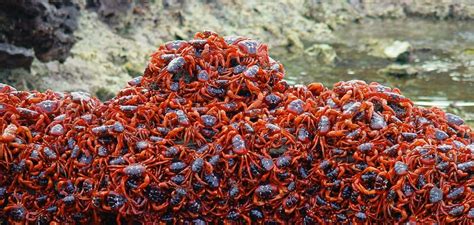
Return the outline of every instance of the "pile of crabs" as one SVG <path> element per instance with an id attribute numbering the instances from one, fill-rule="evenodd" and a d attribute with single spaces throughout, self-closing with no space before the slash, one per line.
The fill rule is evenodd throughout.
<path id="1" fill-rule="evenodd" d="M 238 223 L 245 224 L 388 223 L 403 222 L 472 224 L 474 220 L 474 131 L 459 117 L 436 108 L 428 109 L 417 107 L 397 89 L 360 81 L 339 82 L 330 89 L 317 82 L 304 86 L 290 86 L 284 80 L 284 67 L 269 57 L 266 45 L 244 37 L 224 37 L 212 32 L 197 33 L 193 40 L 167 42 L 154 53 L 143 75 L 134 79 L 112 99 L 104 103 L 82 92 L 62 93 L 54 92 L 18 91 L 7 85 L 0 86 L 0 223 L 20 224 L 25 223 L 124 223 L 217 224 Z"/>

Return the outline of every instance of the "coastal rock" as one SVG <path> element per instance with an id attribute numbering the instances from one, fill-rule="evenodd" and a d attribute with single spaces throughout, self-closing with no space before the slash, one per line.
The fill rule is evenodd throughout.
<path id="1" fill-rule="evenodd" d="M 104 100 L 108 99 L 124 86 L 122 85 L 133 77 L 141 74 L 150 53 L 155 48 L 145 43 L 132 41 L 115 34 L 105 23 L 101 22 L 96 13 L 84 10 L 79 21 L 80 28 L 75 34 L 79 40 L 71 51 L 72 56 L 68 58 L 62 64 L 56 61 L 45 63 L 35 60 L 32 65 L 31 69 L 31 73 L 42 80 L 36 86 L 37 89 L 43 90 L 53 88 L 57 91 L 83 91 L 92 93 Z"/>
<path id="2" fill-rule="evenodd" d="M 371 39 L 367 41 L 366 47 L 367 45 L 367 51 L 370 53 L 368 54 L 376 57 L 383 58 L 402 63 L 406 63 L 410 61 L 412 53 L 412 47 L 410 43 L 405 41 L 394 40 L 386 39 Z"/>
<path id="3" fill-rule="evenodd" d="M 98 15 L 99 15 L 100 19 L 109 24 L 114 26 L 119 24 L 128 22 L 131 18 L 132 12 L 135 5 L 135 1 L 131 0 L 88 0 L 86 7 L 93 10 L 97 11 Z"/>
<path id="4" fill-rule="evenodd" d="M 386 57 L 393 59 L 401 59 L 405 53 L 405 55 L 409 55 L 412 48 L 409 42 L 404 41 L 400 41 L 396 40 L 390 45 L 384 48 L 384 53 Z"/>
<path id="5" fill-rule="evenodd" d="M 337 56 L 336 52 L 330 45 L 326 44 L 315 44 L 309 48 L 305 49 L 305 54 L 316 59 L 316 61 L 322 62 L 326 64 L 333 64 Z"/>
<path id="6" fill-rule="evenodd" d="M 370 17 L 386 18 L 390 19 L 397 18 L 416 17 L 440 19 L 446 19 L 450 18 L 461 19 L 474 19 L 474 6 L 470 0 L 445 0 L 441 1 L 425 0 L 393 0 L 375 1 L 353 0 L 335 0 L 331 1 L 313 0 L 305 0 L 305 5 L 306 15 L 319 21 L 337 21 L 338 23 Z"/>
<path id="7" fill-rule="evenodd" d="M 34 53 L 33 50 L 24 48 L 9 44 L 4 43 L 0 43 L 0 68 L 19 68 L 17 67 L 29 68 L 32 62 L 34 57 Z"/>
<path id="8" fill-rule="evenodd" d="M 10 44 L 10 53 L 14 48 L 15 56 L 19 54 L 24 56 L 11 58 L 8 63 L 12 67 L 16 66 L 21 67 L 25 67 L 31 65 L 31 60 L 30 53 L 26 53 L 23 49 L 34 49 L 34 53 L 37 58 L 43 62 L 55 60 L 64 61 L 69 55 L 70 50 L 75 42 L 73 33 L 77 28 L 77 18 L 79 14 L 79 8 L 78 4 L 71 0 L 61 1 L 47 1 L 35 0 L 27 1 L 5 0 L 0 2 L 0 21 L 2 21 L 0 27 L 0 43 Z M 18 63 L 13 63 L 13 60 L 19 60 Z"/>
<path id="9" fill-rule="evenodd" d="M 392 64 L 382 69 L 379 72 L 383 74 L 399 77 L 407 77 L 416 75 L 419 73 L 419 69 L 415 67 L 410 65 Z"/>

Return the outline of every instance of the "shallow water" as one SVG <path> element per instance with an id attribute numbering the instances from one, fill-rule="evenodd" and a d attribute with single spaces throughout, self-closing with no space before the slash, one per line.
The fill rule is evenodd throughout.
<path id="1" fill-rule="evenodd" d="M 314 59 L 303 54 L 275 55 L 284 65 L 286 69 L 286 80 L 293 84 L 299 84 L 315 82 L 320 82 L 327 86 L 342 80 L 360 79 L 369 82 L 375 81 L 381 84 L 400 88 L 404 95 L 408 96 L 418 105 L 427 107 L 436 106 L 463 116 L 470 125 L 474 125 L 474 24 L 462 21 L 429 21 L 425 20 L 393 21 L 386 21 L 374 20 L 339 28 L 335 32 L 339 40 L 331 44 L 336 51 L 338 57 L 333 65 L 324 65 L 319 63 Z M 413 46 L 413 61 L 408 64 L 422 69 L 416 76 L 397 77 L 384 74 L 378 71 L 394 62 L 389 60 L 370 56 L 364 46 L 370 40 L 389 39 L 407 41 Z"/>

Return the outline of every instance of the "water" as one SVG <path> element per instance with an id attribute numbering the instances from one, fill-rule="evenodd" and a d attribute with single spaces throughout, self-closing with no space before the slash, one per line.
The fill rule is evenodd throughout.
<path id="1" fill-rule="evenodd" d="M 281 60 L 287 71 L 286 79 L 290 84 L 307 84 L 313 82 L 320 82 L 328 86 L 342 80 L 360 79 L 369 82 L 376 82 L 393 87 L 398 87 L 405 95 L 409 97 L 418 105 L 426 107 L 436 106 L 460 115 L 472 126 L 474 125 L 474 24 L 462 21 L 440 21 L 414 20 L 404 21 L 375 20 L 357 24 L 352 24 L 348 26 L 339 28 L 335 31 L 338 41 L 331 44 L 336 51 L 338 57 L 333 65 L 326 65 L 319 63 L 315 59 L 302 54 L 281 55 L 276 52 L 275 57 Z M 409 65 L 419 68 L 418 75 L 402 77 L 391 76 L 378 71 L 393 63 L 392 61 L 368 55 L 366 46 L 369 40 L 381 40 L 388 39 L 407 41 L 413 46 L 414 59 Z M 309 47 L 312 43 L 307 43 Z"/>

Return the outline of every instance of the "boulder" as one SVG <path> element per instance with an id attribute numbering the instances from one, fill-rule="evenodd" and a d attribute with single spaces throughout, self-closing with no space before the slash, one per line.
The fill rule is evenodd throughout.
<path id="1" fill-rule="evenodd" d="M 404 55 L 409 55 L 411 50 L 411 46 L 409 42 L 404 41 L 400 41 L 396 40 L 388 46 L 384 48 L 384 53 L 386 57 L 392 59 L 396 59 L 405 58 Z"/>
<path id="2" fill-rule="evenodd" d="M 333 64 L 337 56 L 336 52 L 330 45 L 326 44 L 315 44 L 305 50 L 305 54 L 309 56 L 317 59 L 317 61 L 326 64 Z"/>
<path id="3" fill-rule="evenodd" d="M 86 7 L 93 10 L 97 11 L 97 12 L 100 17 L 100 19 L 110 25 L 115 26 L 121 23 L 127 23 L 131 19 L 130 17 L 132 13 L 132 9 L 134 8 L 134 1 L 130 0 L 88 0 Z"/>
<path id="4" fill-rule="evenodd" d="M 384 74 L 399 77 L 410 77 L 418 74 L 419 73 L 419 69 L 415 67 L 410 65 L 392 64 L 382 69 L 378 72 L 382 72 L 380 73 Z"/>
<path id="5" fill-rule="evenodd" d="M 18 47 L 14 45 L 4 43 L 0 43 L 0 68 L 17 68 L 21 67 L 25 68 L 29 68 L 34 58 L 34 54 L 33 50 L 24 48 L 22 47 Z"/>
<path id="6" fill-rule="evenodd" d="M 77 28 L 77 18 L 79 15 L 79 6 L 74 0 L 55 1 L 33 0 L 28 1 L 8 0 L 2 0 L 0 3 L 0 34 L 0 43 L 4 43 L 4 49 L 7 45 L 10 52 L 16 52 L 13 59 L 8 59 L 8 64 L 12 67 L 16 67 L 15 65 L 22 67 L 28 66 L 32 63 L 29 54 L 25 49 L 33 49 L 36 57 L 41 61 L 45 62 L 55 60 L 64 61 L 69 55 L 70 50 L 75 42 L 73 33 Z M 6 62 L 1 61 L 0 65 L 7 64 Z M 13 60 L 20 60 L 14 64 Z"/>
<path id="7" fill-rule="evenodd" d="M 366 44 L 367 50 L 370 55 L 381 58 L 390 59 L 388 60 L 396 61 L 400 63 L 408 63 L 412 58 L 412 47 L 410 43 L 406 41 L 393 40 L 387 39 L 369 39 Z"/>

